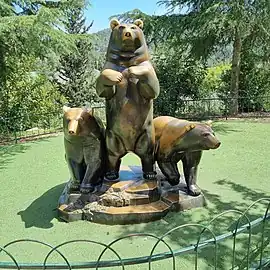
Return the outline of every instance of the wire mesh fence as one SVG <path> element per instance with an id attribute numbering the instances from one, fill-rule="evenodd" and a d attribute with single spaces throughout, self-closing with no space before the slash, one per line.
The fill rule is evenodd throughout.
<path id="1" fill-rule="evenodd" d="M 37 240 L 27 239 L 16 240 L 0 246 L 0 269 L 90 269 L 113 268 L 126 270 L 128 267 L 134 265 L 146 266 L 149 270 L 158 268 L 153 267 L 155 262 L 165 261 L 164 269 L 180 269 L 178 263 L 184 255 L 189 254 L 192 261 L 192 268 L 187 269 L 201 269 L 199 266 L 199 258 L 203 256 L 207 263 L 207 269 L 270 269 L 270 251 L 269 247 L 270 239 L 270 230 L 269 225 L 270 215 L 269 211 L 270 205 L 270 198 L 261 198 L 250 205 L 245 211 L 233 210 L 226 211 L 218 215 L 208 222 L 189 224 L 184 224 L 176 227 L 159 236 L 148 233 L 139 233 L 129 234 L 118 238 L 108 244 L 93 240 L 88 239 L 70 240 L 55 246 Z M 48 249 L 44 254 L 42 262 L 36 263 L 27 262 L 21 263 L 12 252 L 12 247 L 23 244 L 24 243 L 37 244 Z M 144 241 L 151 242 L 148 252 L 142 256 L 129 258 L 124 258 L 118 249 L 116 244 L 126 245 L 125 240 L 135 238 Z M 93 248 L 97 246 L 101 247 L 101 251 L 94 261 L 88 259 L 82 262 L 73 262 L 67 258 L 71 252 L 80 251 L 83 244 L 91 245 Z M 196 228 L 195 241 L 181 248 L 173 247 L 168 241 L 167 236 L 181 233 L 188 228 Z M 231 214 L 238 217 L 234 219 L 232 225 L 228 230 L 216 235 L 215 228 L 221 225 L 222 219 Z M 265 209 L 261 217 L 251 220 L 249 212 L 252 208 L 257 208 L 260 203 L 264 203 Z M 223 254 L 224 242 L 229 239 L 233 240 L 227 253 Z M 57 254 L 62 262 L 54 263 L 49 263 L 49 259 L 53 254 Z M 114 259 L 104 260 L 105 255 L 109 250 L 112 254 Z M 72 249 L 70 248 L 68 254 L 63 251 L 62 247 L 73 245 Z M 162 243 L 165 248 L 165 252 L 159 252 L 158 247 Z M 221 265 L 221 257 L 225 255 L 226 266 Z M 211 248 L 208 253 L 201 252 L 207 248 Z M 1 260 L 1 255 L 5 255 L 6 261 Z M 135 244 L 131 243 L 130 249 L 135 248 Z M 242 247 L 238 242 L 245 243 Z M 243 242 L 243 235 L 246 240 Z M 238 252 L 240 248 L 243 252 Z M 255 238 L 255 244 L 252 238 Z M 31 252 L 30 248 L 27 252 Z"/>

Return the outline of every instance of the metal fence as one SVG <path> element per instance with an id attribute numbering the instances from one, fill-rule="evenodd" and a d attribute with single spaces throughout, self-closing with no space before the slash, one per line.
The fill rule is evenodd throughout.
<path id="1" fill-rule="evenodd" d="M 13 142 L 17 143 L 25 140 L 37 138 L 55 133 L 62 131 L 62 119 L 63 115 L 59 113 L 60 114 L 44 114 L 26 115 L 22 118 L 20 117 L 16 117 L 0 118 L 0 144 L 3 144 Z"/>
<path id="2" fill-rule="evenodd" d="M 173 113 L 175 117 L 192 120 L 212 119 L 216 119 L 220 118 L 224 119 L 228 119 L 232 117 L 241 118 L 270 118 L 270 96 L 263 96 L 261 97 L 257 97 L 254 101 L 250 98 L 243 98 L 245 97 L 238 98 L 238 114 L 230 114 L 230 104 L 234 102 L 234 99 L 229 98 L 225 99 L 216 98 L 198 99 L 192 99 L 182 100 L 177 111 Z M 24 116 L 23 118 L 17 117 L 0 118 L 0 143 L 13 142 L 17 142 L 29 138 L 38 137 L 61 131 L 62 129 L 62 111 L 58 114 L 45 114 L 39 115 L 39 114 Z M 105 105 L 99 105 L 92 108 L 92 113 L 100 117 L 103 122 L 106 122 Z"/>
<path id="3" fill-rule="evenodd" d="M 256 98 L 256 100 L 252 100 L 252 98 L 248 97 L 241 97 L 237 98 L 237 103 L 235 98 L 214 98 L 196 99 L 192 99 L 182 100 L 182 103 L 178 110 L 175 113 L 176 116 L 180 118 L 192 119 L 221 118 L 225 118 L 227 119 L 231 117 L 244 118 L 260 118 L 264 117 L 266 118 L 270 117 L 270 96 L 261 96 Z M 230 112 L 231 104 L 235 104 L 234 103 L 238 104 L 238 113 L 234 114 Z"/>
<path id="4" fill-rule="evenodd" d="M 233 115 L 230 111 L 230 105 L 236 101 L 232 98 L 223 98 L 225 99 L 217 98 L 191 99 L 181 100 L 181 104 L 179 104 L 179 108 L 174 112 L 172 116 L 178 117 L 184 119 L 196 120 L 209 119 L 216 119 L 243 118 L 270 118 L 270 96 L 263 96 L 255 98 L 257 99 L 255 101 L 250 98 L 244 97 L 240 97 L 237 99 L 238 103 L 238 113 Z M 93 108 L 93 112 L 101 118 L 105 123 L 105 106 L 97 106 Z M 155 118 L 159 115 L 154 115 Z"/>
<path id="5" fill-rule="evenodd" d="M 270 239 L 270 231 L 269 224 L 270 216 L 269 212 L 270 204 L 270 198 L 262 198 L 250 205 L 244 212 L 237 210 L 228 210 L 218 215 L 207 223 L 186 224 L 178 226 L 159 236 L 147 233 L 128 234 L 115 240 L 108 244 L 92 240 L 78 240 L 68 241 L 55 246 L 40 241 L 28 239 L 16 240 L 8 243 L 0 247 L 0 255 L 4 252 L 10 261 L 0 262 L 0 268 L 5 269 L 80 269 L 93 268 L 98 269 L 106 267 L 117 267 L 124 270 L 131 265 L 146 264 L 148 269 L 153 269 L 153 263 L 167 259 L 165 269 L 179 269 L 178 261 L 186 254 L 190 254 L 193 258 L 193 262 L 194 269 L 199 269 L 198 264 L 198 260 L 203 249 L 207 248 L 211 248 L 210 256 L 206 257 L 208 264 L 208 269 L 270 269 L 270 251 L 269 247 Z M 49 249 L 41 263 L 20 263 L 10 250 L 15 245 L 19 245 L 26 242 L 33 244 L 38 244 Z M 138 238 L 144 241 L 147 236 L 147 241 L 154 240 L 153 244 L 148 253 L 143 256 L 123 259 L 115 246 L 118 243 L 128 239 Z M 102 247 L 101 252 L 96 260 L 77 263 L 70 261 L 61 249 L 62 247 L 76 243 L 76 249 L 81 250 L 82 243 L 86 243 L 94 246 L 98 245 Z M 166 239 L 167 236 L 176 232 L 179 233 L 187 228 L 199 228 L 195 242 L 179 249 L 173 249 Z M 234 221 L 233 226 L 227 231 L 221 234 L 216 235 L 212 226 L 215 222 L 218 227 L 221 217 L 227 216 L 232 213 L 238 216 Z M 232 245 L 230 249 L 230 254 L 226 254 L 226 261 L 230 264 L 229 268 L 224 268 L 219 265 L 220 257 L 219 247 L 223 244 L 226 239 L 232 239 Z M 266 203 L 266 209 L 262 217 L 252 220 L 249 217 L 249 212 L 252 208 L 256 208 L 263 203 Z M 240 241 L 240 235 L 245 235 L 247 239 L 243 255 L 237 255 L 237 242 Z M 53 253 L 57 253 L 61 258 L 64 263 L 47 263 Z M 110 250 L 116 259 L 112 260 L 103 260 L 105 252 Z M 158 245 L 162 243 L 168 251 L 156 253 Z M 251 244 L 252 238 L 257 236 L 257 242 L 253 248 Z M 210 268 L 210 261 L 214 261 Z M 208 237 L 203 238 L 207 233 Z M 254 228 L 258 229 L 254 232 Z"/>

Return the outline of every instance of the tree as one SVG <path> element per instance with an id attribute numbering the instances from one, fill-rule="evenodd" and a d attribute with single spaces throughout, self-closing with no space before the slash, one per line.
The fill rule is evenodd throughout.
<path id="1" fill-rule="evenodd" d="M 206 97 L 204 98 L 211 97 L 217 97 L 220 93 L 222 88 L 223 90 L 224 86 L 224 81 L 222 80 L 224 73 L 232 69 L 230 64 L 226 64 L 221 62 L 217 65 L 209 67 L 207 69 L 205 78 L 204 78 L 200 87 L 200 97 Z M 228 88 L 227 91 L 225 92 L 228 92 Z"/>
<path id="2" fill-rule="evenodd" d="M 7 64 L 11 66 L 16 72 L 7 74 L 5 92 L 5 100 L 0 100 L 1 116 L 5 118 L 5 128 L 10 131 L 20 130 L 24 130 L 35 125 L 39 125 L 46 127 L 49 122 L 53 120 L 52 117 L 58 115 L 63 103 L 66 102 L 60 94 L 55 90 L 55 86 L 51 83 L 43 72 L 33 72 L 33 70 L 41 70 L 34 57 L 23 56 L 25 57 L 9 58 Z"/>
<path id="3" fill-rule="evenodd" d="M 232 100 L 230 108 L 232 114 L 236 114 L 238 110 L 239 81 L 241 62 L 241 54 L 243 50 L 243 43 L 248 36 L 255 35 L 263 42 L 269 41 L 270 36 L 268 32 L 270 21 L 270 2 L 267 0 L 256 1 L 250 0 L 239 0 L 231 1 L 215 0 L 211 1 L 189 0 L 163 0 L 158 3 L 165 5 L 172 16 L 163 16 L 163 27 L 167 29 L 167 34 L 177 42 L 185 43 L 191 45 L 191 52 L 195 55 L 205 59 L 212 53 L 221 47 L 232 43 L 233 51 L 231 61 L 232 66 L 231 73 L 231 78 L 230 93 Z M 179 22 L 178 26 L 171 24 L 178 19 Z"/>
<path id="4" fill-rule="evenodd" d="M 95 59 L 93 47 L 93 38 L 88 33 L 93 23 L 87 26 L 85 23 L 84 12 L 84 7 L 72 8 L 66 12 L 68 20 L 65 24 L 65 29 L 69 35 L 76 36 L 76 49 L 73 53 L 63 54 L 61 57 L 57 76 L 58 88 L 61 94 L 65 96 L 71 106 L 81 106 L 98 100 L 98 97 L 95 92 L 95 80 L 97 76 L 97 70 L 95 70 Z"/>
<path id="5" fill-rule="evenodd" d="M 51 63 L 56 64 L 60 52 L 69 52 L 75 49 L 73 36 L 68 36 L 63 30 L 63 24 L 67 19 L 65 14 L 66 10 L 73 6 L 78 6 L 84 4 L 83 0 L 57 1 L 41 1 L 29 0 L 25 1 L 19 0 L 14 1 L 10 0 L 0 0 L 0 102 L 0 111 L 3 118 L 12 118 L 13 122 L 20 118 L 24 119 L 28 115 L 38 113 L 42 106 L 44 110 L 47 105 L 47 112 L 55 113 L 59 113 L 59 106 L 62 99 L 55 91 L 55 87 L 49 80 L 49 74 L 54 68 Z"/>
<path id="6" fill-rule="evenodd" d="M 253 42 L 257 41 L 250 37 L 250 38 L 245 40 L 243 44 L 243 49 L 241 57 L 242 58 L 241 65 L 241 70 L 239 78 L 239 109 L 243 112 L 258 111 L 262 111 L 267 109 L 265 103 L 264 96 L 270 94 L 270 66 L 269 57 L 266 58 L 265 52 L 262 48 L 257 46 Z"/>
<path id="7" fill-rule="evenodd" d="M 184 107 L 184 99 L 197 99 L 200 95 L 200 87 L 205 76 L 206 72 L 204 66 L 199 61 L 192 59 L 186 54 L 179 54 L 180 48 L 172 48 L 168 51 L 168 45 L 164 44 L 158 47 L 154 52 L 153 59 L 160 85 L 161 90 L 158 99 L 154 103 L 154 113 L 157 115 L 167 115 L 176 116 Z"/>

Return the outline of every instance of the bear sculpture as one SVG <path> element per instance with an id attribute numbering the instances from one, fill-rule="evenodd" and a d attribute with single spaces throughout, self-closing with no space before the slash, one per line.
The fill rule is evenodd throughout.
<path id="1" fill-rule="evenodd" d="M 112 30 L 108 47 L 106 58 L 106 62 L 102 71 L 98 78 L 96 87 L 98 95 L 106 99 L 106 142 L 108 157 L 108 163 L 106 175 L 107 180 L 114 180 L 118 179 L 121 159 L 127 152 L 133 152 L 139 156 L 141 160 L 143 173 L 145 179 L 154 179 L 156 174 L 153 169 L 154 159 L 154 139 L 153 114 L 153 101 L 159 94 L 159 83 L 155 72 L 150 62 L 150 58 L 144 35 L 142 31 L 143 23 L 141 20 L 137 20 L 132 24 L 120 24 L 118 20 L 112 18 L 110 25 Z"/>
<path id="2" fill-rule="evenodd" d="M 195 196 L 201 194 L 200 190 L 197 186 L 197 173 L 199 162 L 200 162 L 203 150 L 216 149 L 220 146 L 220 142 L 216 137 L 210 126 L 210 123 L 192 122 L 187 121 L 168 116 L 161 116 L 154 119 L 153 121 L 155 129 L 155 138 L 156 142 L 155 149 L 155 158 L 161 171 L 171 185 L 178 185 L 180 180 L 180 175 L 178 170 L 177 163 L 181 160 L 183 164 L 183 168 L 185 180 L 186 181 L 188 194 Z"/>
<path id="3" fill-rule="evenodd" d="M 102 183 L 103 179 L 106 160 L 105 130 L 100 119 L 92 115 L 88 110 L 80 108 L 70 108 L 66 106 L 63 107 L 64 113 L 63 121 L 64 133 L 65 156 L 69 169 L 72 182 L 71 189 L 76 190 L 80 189 L 81 193 L 88 193 L 93 191 L 96 187 Z"/>

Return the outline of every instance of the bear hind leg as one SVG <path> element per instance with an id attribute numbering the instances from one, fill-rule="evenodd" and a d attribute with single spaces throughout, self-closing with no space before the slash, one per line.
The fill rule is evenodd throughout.
<path id="1" fill-rule="evenodd" d="M 115 134 L 111 131 L 107 131 L 106 137 L 107 151 L 108 156 L 106 173 L 105 174 L 105 178 L 108 180 L 113 181 L 118 179 L 119 177 L 119 173 L 121 162 L 121 157 L 123 157 L 127 152 L 121 139 Z"/>
<path id="2" fill-rule="evenodd" d="M 183 161 L 183 165 L 185 180 L 186 181 L 188 194 L 192 195 L 193 196 L 197 196 L 201 194 L 201 192 L 198 186 L 197 185 L 197 177 L 198 165 L 200 161 L 202 155 L 202 151 L 198 151 L 196 152 L 186 153 L 185 156 L 182 161 Z"/>
<path id="3" fill-rule="evenodd" d="M 150 132 L 144 131 L 140 137 L 138 139 L 135 146 L 135 154 L 136 154 L 140 157 L 142 166 L 143 176 L 145 180 L 155 180 L 156 178 L 156 173 L 154 170 L 154 143 L 151 138 L 151 134 L 148 133 Z"/>
<path id="4" fill-rule="evenodd" d="M 85 166 L 84 162 L 80 163 L 78 163 L 69 158 L 68 157 L 67 161 L 70 173 L 71 179 L 71 185 L 70 189 L 75 191 L 79 190 L 81 182 L 82 182 L 86 171 L 86 164 Z"/>
<path id="5" fill-rule="evenodd" d="M 178 185 L 180 181 L 180 175 L 177 167 L 177 163 L 170 161 L 164 162 L 158 161 L 158 165 L 161 171 L 166 178 L 167 181 L 173 186 Z"/>
<path id="6" fill-rule="evenodd" d="M 99 159 L 96 160 L 91 163 L 92 164 L 87 165 L 87 167 L 84 178 L 80 186 L 80 192 L 83 193 L 89 193 L 95 191 L 100 184 L 102 183 L 101 160 Z"/>

